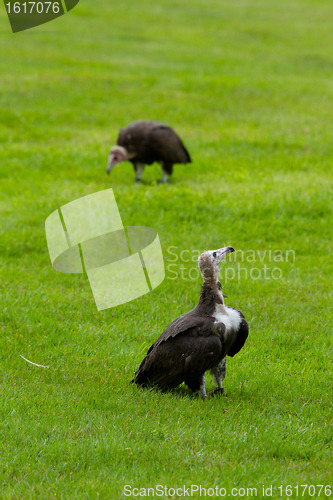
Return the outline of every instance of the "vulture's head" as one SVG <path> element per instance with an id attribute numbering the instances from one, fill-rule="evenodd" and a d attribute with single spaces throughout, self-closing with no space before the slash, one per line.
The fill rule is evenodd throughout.
<path id="1" fill-rule="evenodd" d="M 115 164 L 119 163 L 119 162 L 127 160 L 129 157 L 128 153 L 126 149 L 126 148 L 117 145 L 111 148 L 109 155 L 107 167 L 107 174 L 109 174 Z"/>
<path id="2" fill-rule="evenodd" d="M 198 263 L 200 271 L 205 283 L 216 284 L 218 280 L 219 268 L 219 264 L 226 255 L 230 253 L 234 252 L 234 248 L 230 246 L 216 250 L 208 251 L 201 254 L 198 259 Z"/>

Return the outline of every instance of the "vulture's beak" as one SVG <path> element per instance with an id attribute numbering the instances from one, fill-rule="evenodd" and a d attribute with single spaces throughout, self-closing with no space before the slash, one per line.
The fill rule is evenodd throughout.
<path id="1" fill-rule="evenodd" d="M 222 248 L 218 250 L 215 251 L 217 255 L 216 256 L 216 263 L 217 279 L 218 281 L 219 268 L 219 264 L 226 255 L 235 251 L 233 247 L 229 246 L 228 247 Z"/>
<path id="2" fill-rule="evenodd" d="M 110 172 L 114 166 L 117 162 L 115 159 L 113 154 L 110 154 L 108 160 L 107 168 L 106 171 L 109 176 Z"/>
<path id="3" fill-rule="evenodd" d="M 235 251 L 233 247 L 229 246 L 228 247 L 222 248 L 216 251 L 217 257 L 217 264 L 219 264 L 225 256 L 229 253 L 231 253 Z"/>

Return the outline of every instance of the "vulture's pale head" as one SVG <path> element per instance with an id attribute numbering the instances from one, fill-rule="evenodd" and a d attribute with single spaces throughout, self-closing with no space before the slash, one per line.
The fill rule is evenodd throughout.
<path id="1" fill-rule="evenodd" d="M 107 169 L 107 174 L 109 174 L 112 169 L 114 165 L 122 161 L 129 159 L 129 156 L 127 151 L 126 148 L 116 145 L 118 146 L 113 146 L 110 151 L 108 160 Z"/>
<path id="2" fill-rule="evenodd" d="M 200 271 L 205 283 L 216 284 L 218 280 L 219 268 L 219 264 L 225 256 L 229 253 L 234 252 L 234 248 L 230 246 L 216 250 L 208 251 L 201 254 L 198 259 L 198 263 Z"/>

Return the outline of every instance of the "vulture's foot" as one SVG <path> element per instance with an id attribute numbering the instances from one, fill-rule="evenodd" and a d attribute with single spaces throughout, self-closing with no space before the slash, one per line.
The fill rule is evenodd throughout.
<path id="1" fill-rule="evenodd" d="M 136 185 L 147 185 L 147 182 L 141 179 L 136 179 L 135 182 Z"/>
<path id="2" fill-rule="evenodd" d="M 170 182 L 169 179 L 161 179 L 156 182 L 159 184 L 165 184 Z"/>
<path id="3" fill-rule="evenodd" d="M 227 397 L 225 393 L 224 388 L 219 388 L 218 386 L 215 390 L 210 393 L 209 397 L 210 399 L 214 397 L 223 397 L 221 396 Z"/>

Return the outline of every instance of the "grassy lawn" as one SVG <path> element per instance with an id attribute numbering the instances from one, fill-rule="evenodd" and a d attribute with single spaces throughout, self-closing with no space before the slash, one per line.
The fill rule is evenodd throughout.
<path id="1" fill-rule="evenodd" d="M 3 4 L 0 8 L 0 211 L 0 366 L 1 372 L 0 437 L 0 499 L 126 499 L 124 486 L 146 488 L 161 485 L 171 488 L 194 485 L 225 488 L 227 497 L 233 488 L 257 488 L 257 496 L 272 485 L 273 497 L 280 497 L 279 485 L 333 485 L 332 462 L 332 286 L 333 38 L 333 3 L 328 0 L 151 0 L 114 2 L 81 0 L 78 6 L 65 16 L 43 26 L 12 35 Z M 156 290 L 130 303 L 98 313 L 86 275 L 60 274 L 51 268 L 43 225 L 48 215 L 60 205 L 112 186 L 124 225 L 148 225 L 158 230 L 165 258 L 166 279 Z M 197 252 L 229 245 L 245 253 L 222 263 L 220 276 L 227 304 L 242 310 L 250 326 L 250 337 L 240 354 L 228 360 L 225 388 L 228 398 L 203 401 L 182 386 L 170 394 L 140 390 L 129 383 L 147 349 L 173 319 L 197 305 L 201 281 L 195 274 Z M 145 168 L 145 185 L 135 185 L 131 163 L 117 165 L 109 178 L 105 173 L 107 154 L 121 127 L 136 119 L 158 119 L 176 128 L 194 158 L 192 165 L 176 165 L 170 185 L 156 184 L 161 175 L 159 165 Z M 50 368 L 37 368 L 25 362 L 19 355 Z M 188 498 L 171 492 L 162 498 Z M 206 389 L 214 389 L 209 375 Z M 302 498 L 312 498 L 308 489 Z"/>

